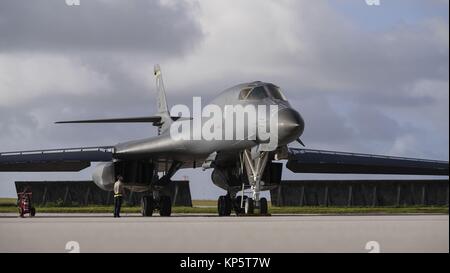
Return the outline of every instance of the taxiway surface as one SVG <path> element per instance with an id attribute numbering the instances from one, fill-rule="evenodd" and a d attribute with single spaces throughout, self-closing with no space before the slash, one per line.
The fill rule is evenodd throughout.
<path id="1" fill-rule="evenodd" d="M 219 217 L 208 215 L 176 215 L 172 217 L 155 217 L 145 218 L 134 215 L 126 215 L 116 219 L 104 214 L 51 214 L 41 215 L 34 218 L 19 218 L 14 214 L 0 214 L 0 252 L 66 252 L 67 241 L 77 241 L 81 252 L 367 252 L 368 242 L 375 241 L 379 246 L 380 252 L 449 252 L 449 215 L 372 215 L 332 216 L 291 215 L 264 217 Z"/>

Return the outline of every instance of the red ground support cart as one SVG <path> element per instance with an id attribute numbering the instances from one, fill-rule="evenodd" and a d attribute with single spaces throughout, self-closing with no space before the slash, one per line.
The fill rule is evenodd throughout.
<path id="1" fill-rule="evenodd" d="M 36 210 L 35 212 L 35 208 L 32 205 L 32 193 L 30 192 L 20 192 L 22 193 L 18 193 L 18 208 L 20 216 L 21 217 L 25 217 L 23 216 L 27 213 L 29 213 L 31 217 L 35 216 Z"/>

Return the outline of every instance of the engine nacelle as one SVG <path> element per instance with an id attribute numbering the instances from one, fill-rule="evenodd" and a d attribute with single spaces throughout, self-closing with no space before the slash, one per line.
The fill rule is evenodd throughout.
<path id="1" fill-rule="evenodd" d="M 149 190 L 152 182 L 156 182 L 158 180 L 157 171 L 153 164 L 140 161 L 117 161 L 115 162 L 111 162 L 101 163 L 97 165 L 92 176 L 93 180 L 97 186 L 106 191 L 112 191 L 116 180 L 116 175 L 121 175 L 123 178 L 124 187 L 134 192 L 140 192 Z"/>
<path id="2" fill-rule="evenodd" d="M 112 162 L 108 162 L 106 163 L 99 163 L 96 167 L 92 176 L 94 182 L 97 186 L 106 191 L 112 191 L 114 186 L 115 180 L 115 170 L 114 163 Z"/>

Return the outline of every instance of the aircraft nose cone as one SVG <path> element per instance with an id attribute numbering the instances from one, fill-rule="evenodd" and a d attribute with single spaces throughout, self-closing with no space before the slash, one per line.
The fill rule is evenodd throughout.
<path id="1" fill-rule="evenodd" d="M 285 108 L 278 112 L 278 135 L 279 145 L 284 145 L 294 141 L 301 136 L 304 130 L 304 121 L 299 113 L 293 109 L 289 108 Z"/>

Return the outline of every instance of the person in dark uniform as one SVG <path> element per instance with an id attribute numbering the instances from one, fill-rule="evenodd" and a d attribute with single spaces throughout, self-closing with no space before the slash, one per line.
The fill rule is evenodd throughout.
<path id="1" fill-rule="evenodd" d="M 120 213 L 122 202 L 122 198 L 124 191 L 123 181 L 123 177 L 119 175 L 117 178 L 117 180 L 114 184 L 114 217 L 120 217 Z"/>

